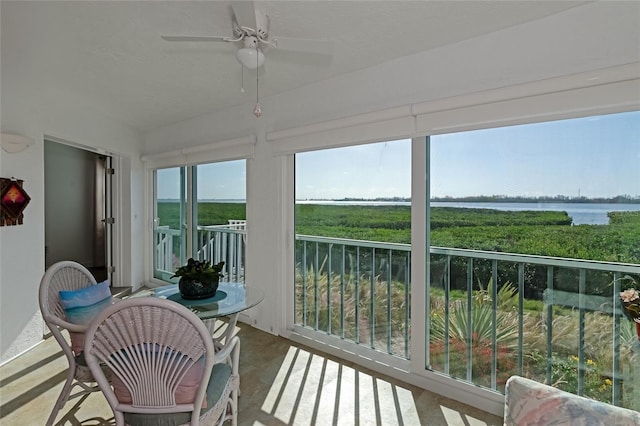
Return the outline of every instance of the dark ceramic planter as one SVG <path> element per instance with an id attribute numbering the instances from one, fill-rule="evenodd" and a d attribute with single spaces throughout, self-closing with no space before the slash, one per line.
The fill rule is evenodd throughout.
<path id="1" fill-rule="evenodd" d="M 194 300 L 210 298 L 214 296 L 220 283 L 217 281 L 209 283 L 204 283 L 184 278 L 184 277 L 180 279 L 178 284 L 180 293 L 183 299 Z"/>

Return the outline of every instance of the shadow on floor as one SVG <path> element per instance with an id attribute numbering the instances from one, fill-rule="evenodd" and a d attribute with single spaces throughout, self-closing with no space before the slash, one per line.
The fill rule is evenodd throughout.
<path id="1" fill-rule="evenodd" d="M 434 393 L 367 370 L 361 367 L 259 330 L 245 324 L 239 324 L 236 330 L 241 339 L 241 392 L 238 421 L 240 426 L 317 425 L 347 424 L 351 425 L 502 425 L 502 419 L 479 410 L 442 397 Z M 54 339 L 50 338 L 43 343 L 0 368 L 1 395 L 0 422 L 3 426 L 44 424 L 62 387 L 66 366 L 66 360 Z M 74 400 L 66 404 L 57 420 L 58 425 L 114 425 L 113 414 L 101 393 L 96 393 L 83 400 Z M 222 333 L 227 323 L 221 322 L 216 334 Z"/>

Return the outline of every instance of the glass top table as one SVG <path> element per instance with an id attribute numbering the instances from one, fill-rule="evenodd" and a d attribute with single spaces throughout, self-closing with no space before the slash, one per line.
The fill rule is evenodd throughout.
<path id="1" fill-rule="evenodd" d="M 216 294 L 211 298 L 196 300 L 190 300 L 182 298 L 179 292 L 177 284 L 154 288 L 153 296 L 172 300 L 185 306 L 195 313 L 200 319 L 212 319 L 224 316 L 229 316 L 234 318 L 234 324 L 238 313 L 251 308 L 259 304 L 264 298 L 264 292 L 254 287 L 246 286 L 245 284 L 233 282 L 220 282 Z"/>

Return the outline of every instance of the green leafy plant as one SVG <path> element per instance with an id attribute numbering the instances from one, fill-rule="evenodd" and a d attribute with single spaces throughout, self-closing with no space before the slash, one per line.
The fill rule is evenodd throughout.
<path id="1" fill-rule="evenodd" d="M 495 348 L 493 343 L 494 323 L 493 280 L 490 280 L 486 290 L 481 288 L 473 293 L 469 310 L 467 300 L 455 300 L 450 303 L 448 319 L 445 317 L 444 306 L 436 301 L 432 304 L 430 353 L 432 368 L 442 369 L 447 355 L 446 344 L 448 343 L 450 374 L 454 376 L 465 377 L 468 356 L 470 353 L 471 369 L 474 382 L 490 386 L 492 366 L 492 354 L 495 354 L 496 364 L 497 382 L 501 387 L 515 370 L 518 346 L 518 314 L 516 310 L 518 296 L 517 289 L 510 283 L 504 283 L 497 292 L 495 319 Z M 448 320 L 448 335 L 444 334 Z"/>
<path id="2" fill-rule="evenodd" d="M 493 284 L 491 279 L 486 290 L 475 291 L 472 299 L 470 325 L 469 322 L 467 304 L 465 300 L 458 300 L 451 303 L 449 317 L 449 338 L 466 342 L 470 327 L 471 334 L 475 341 L 491 341 L 493 330 L 493 305 L 491 296 Z M 507 282 L 497 291 L 496 332 L 496 342 L 508 349 L 516 349 L 518 340 L 518 316 L 513 307 L 517 305 L 518 291 L 512 284 Z M 444 340 L 445 322 L 444 312 L 436 312 L 431 319 L 431 334 L 435 339 Z"/>
<path id="3" fill-rule="evenodd" d="M 579 375 L 583 374 L 583 396 L 606 402 L 611 402 L 611 392 L 612 380 L 602 374 L 601 369 L 597 362 L 589 358 L 584 361 L 583 365 L 580 365 L 579 358 L 574 355 L 564 357 L 554 353 L 552 356 L 552 386 L 578 395 L 579 385 Z"/>
<path id="4" fill-rule="evenodd" d="M 212 265 L 207 261 L 200 261 L 190 258 L 186 265 L 179 267 L 171 278 L 179 277 L 188 279 L 194 281 L 204 283 L 217 282 L 223 275 L 221 272 L 225 263 L 224 261 L 219 262 L 218 264 Z"/>

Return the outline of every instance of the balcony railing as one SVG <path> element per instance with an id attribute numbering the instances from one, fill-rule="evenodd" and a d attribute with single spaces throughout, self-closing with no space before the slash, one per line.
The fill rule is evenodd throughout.
<path id="1" fill-rule="evenodd" d="M 640 348 L 633 324 L 622 315 L 618 294 L 630 279 L 640 284 L 640 265 L 554 258 L 539 256 L 437 247 L 430 247 L 430 288 L 428 293 L 427 368 L 499 392 L 503 391 L 506 377 L 517 374 L 555 385 L 571 392 L 637 410 L 640 399 Z M 296 235 L 295 323 L 386 354 L 409 359 L 411 328 L 410 245 L 302 235 Z M 198 228 L 198 242 L 205 259 L 229 261 L 229 272 L 243 277 L 245 230 L 224 225 Z M 172 235 L 159 228 L 157 242 L 169 242 Z M 158 244 L 158 258 L 172 249 Z"/>
<path id="2" fill-rule="evenodd" d="M 208 261 L 212 263 L 225 262 L 222 272 L 224 276 L 223 281 L 244 282 L 245 267 L 246 221 L 234 220 L 225 225 L 198 226 L 195 238 L 197 250 L 194 254 L 194 258 Z M 162 274 L 170 276 L 180 264 L 184 263 L 185 259 L 180 259 L 180 253 L 186 252 L 182 246 L 184 239 L 180 230 L 163 227 L 157 227 L 155 233 L 155 241 L 156 271 Z"/>
<path id="3" fill-rule="evenodd" d="M 509 376 L 518 374 L 556 385 L 574 393 L 637 409 L 640 402 L 640 385 L 635 384 L 640 376 L 640 349 L 632 323 L 622 316 L 618 295 L 626 279 L 640 283 L 640 265 L 634 265 L 471 250 L 431 247 L 428 337 L 428 368 L 500 392 Z M 296 252 L 295 321 L 298 325 L 341 338 L 372 349 L 408 359 L 410 355 L 410 245 L 296 235 Z"/>
<path id="4" fill-rule="evenodd" d="M 296 251 L 295 320 L 297 324 L 343 338 L 389 354 L 409 358 L 410 340 L 410 246 L 403 244 L 384 243 L 301 235 L 296 235 Z"/>

